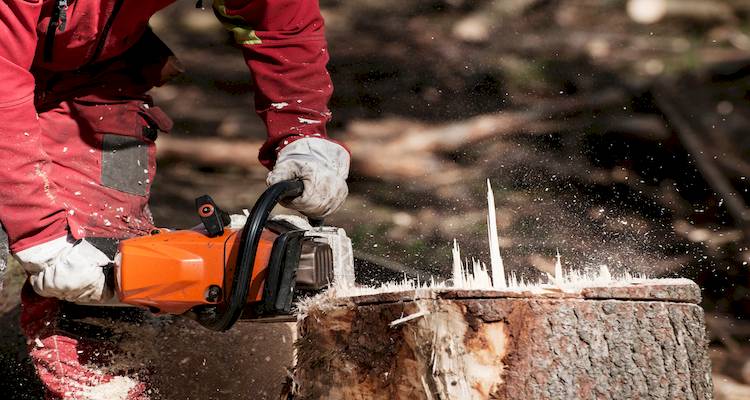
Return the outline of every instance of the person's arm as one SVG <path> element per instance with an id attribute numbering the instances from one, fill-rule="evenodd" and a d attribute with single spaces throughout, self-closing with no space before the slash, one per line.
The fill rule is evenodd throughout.
<path id="1" fill-rule="evenodd" d="M 269 138 L 261 150 L 259 158 L 262 164 L 269 168 L 273 166 L 278 148 L 302 136 L 326 137 L 326 124 L 331 117 L 327 105 L 333 89 L 326 67 L 329 58 L 324 33 L 324 26 L 317 0 L 218 0 L 213 3 L 215 13 L 224 26 L 233 33 L 236 42 L 241 46 L 247 64 L 252 72 L 256 91 L 256 111 L 266 124 Z"/>
<path id="2" fill-rule="evenodd" d="M 224 26 L 234 34 L 235 41 L 241 46 L 247 63 L 252 73 L 256 91 L 256 111 L 266 124 L 268 137 L 259 154 L 259 161 L 273 171 L 268 176 L 268 184 L 287 179 L 302 179 L 305 183 L 305 191 L 301 197 L 287 204 L 311 217 L 325 217 L 340 207 L 348 193 L 345 180 L 349 170 L 349 154 L 344 148 L 326 135 L 326 125 L 332 116 L 327 107 L 333 88 L 326 66 L 329 59 L 323 21 L 317 0 L 214 0 L 214 11 Z"/>
<path id="3" fill-rule="evenodd" d="M 32 287 L 40 295 L 74 301 L 96 301 L 107 295 L 102 267 L 110 262 L 104 254 L 85 241 L 74 241 L 69 236 L 65 209 L 56 198 L 56 187 L 49 177 L 52 161 L 42 148 L 42 134 L 34 103 L 34 77 L 29 71 L 35 54 L 37 39 L 36 29 L 42 4 L 42 0 L 7 0 L 0 3 L 0 61 L 0 81 L 4 85 L 0 95 L 0 192 L 0 220 L 8 235 L 11 250 L 29 274 Z"/>
<path id="4" fill-rule="evenodd" d="M 0 81 L 3 85 L 0 95 L 0 175 L 0 220 L 8 233 L 11 250 L 16 252 L 46 241 L 67 235 L 65 211 L 55 198 L 55 186 L 47 177 L 52 162 L 42 148 L 40 127 L 34 104 L 34 78 L 29 71 L 35 54 L 37 39 L 36 29 L 43 1 L 8 0 L 0 3 L 0 55 Z"/>

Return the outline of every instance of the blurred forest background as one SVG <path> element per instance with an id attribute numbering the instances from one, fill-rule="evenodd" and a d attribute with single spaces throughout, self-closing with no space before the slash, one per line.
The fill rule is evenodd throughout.
<path id="1" fill-rule="evenodd" d="M 701 284 L 711 341 L 717 399 L 750 398 L 750 260 L 750 133 L 750 2 L 743 0 L 322 0 L 331 57 L 329 67 L 335 86 L 331 135 L 349 145 L 353 157 L 349 197 L 343 209 L 326 222 L 347 229 L 362 257 L 411 275 L 446 277 L 450 267 L 450 245 L 457 238 L 464 254 L 487 262 L 486 181 L 490 179 L 496 197 L 501 245 L 506 267 L 531 280 L 552 269 L 558 249 L 566 268 L 594 268 L 606 263 L 613 271 L 641 272 L 653 276 L 686 276 Z M 181 1 L 151 20 L 153 28 L 184 63 L 188 71 L 172 83 L 153 91 L 154 100 L 176 120 L 174 132 L 160 137 L 159 173 L 151 206 L 158 224 L 177 228 L 196 225 L 192 199 L 207 192 L 226 210 L 250 208 L 264 187 L 265 170 L 256 162 L 257 150 L 265 135 L 262 123 L 253 113 L 252 83 L 241 56 L 209 10 L 196 9 Z M 399 277 L 398 273 L 365 271 L 359 278 L 366 283 Z M 6 291 L 5 310 L 15 315 L 14 291 Z"/>

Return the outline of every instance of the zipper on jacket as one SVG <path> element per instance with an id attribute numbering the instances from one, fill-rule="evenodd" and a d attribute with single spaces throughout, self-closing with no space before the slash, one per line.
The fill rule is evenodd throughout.
<path id="1" fill-rule="evenodd" d="M 89 65 L 95 62 L 96 60 L 101 54 L 106 43 L 107 36 L 108 36 L 114 22 L 116 16 L 119 12 L 125 0 L 117 0 L 113 7 L 110 15 L 105 24 L 96 46 L 93 54 L 89 60 L 85 65 Z"/>
<path id="2" fill-rule="evenodd" d="M 45 62 L 51 62 L 53 58 L 54 44 L 56 33 L 58 31 L 64 31 L 67 23 L 67 18 L 68 0 L 57 0 L 57 5 L 53 8 L 52 13 L 46 34 L 44 50 L 43 51 L 43 58 Z"/>

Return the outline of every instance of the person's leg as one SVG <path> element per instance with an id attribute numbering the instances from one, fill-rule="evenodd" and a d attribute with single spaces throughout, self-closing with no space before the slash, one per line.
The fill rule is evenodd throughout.
<path id="1" fill-rule="evenodd" d="M 29 342 L 29 354 L 39 377 L 47 391 L 47 399 L 102 399 L 146 400 L 150 397 L 146 393 L 146 385 L 140 380 L 137 372 L 130 371 L 126 374 L 121 371 L 113 370 L 110 366 L 112 358 L 117 356 L 116 342 L 99 332 L 72 332 L 66 329 L 66 317 L 61 300 L 38 296 L 27 283 L 22 290 L 21 326 Z"/>
<path id="2" fill-rule="evenodd" d="M 90 237 L 111 237 L 122 238 L 148 234 L 154 227 L 148 204 L 151 184 L 155 175 L 155 140 L 160 130 L 166 130 L 171 123 L 159 109 L 151 104 L 147 95 L 137 99 L 110 101 L 91 96 L 84 99 L 76 99 L 62 102 L 50 110 L 40 113 L 39 120 L 42 127 L 44 149 L 54 162 L 49 178 L 57 189 L 51 195 L 68 210 L 68 224 L 75 239 Z"/>
<path id="3" fill-rule="evenodd" d="M 145 98 L 114 102 L 95 103 L 81 100 L 67 101 L 39 115 L 44 135 L 43 146 L 55 162 L 49 178 L 57 190 L 50 194 L 68 209 L 68 222 L 74 238 L 122 238 L 146 234 L 154 228 L 148 205 L 150 188 L 155 172 L 155 136 L 165 122 L 163 113 L 152 107 Z M 65 302 L 39 296 L 27 284 L 22 297 L 21 327 L 28 338 L 30 357 L 51 399 L 100 399 L 123 398 L 135 400 L 147 399 L 146 371 L 119 365 L 116 358 L 122 353 L 118 348 L 118 337 L 105 330 L 90 329 L 95 325 L 78 323 L 65 313 Z"/>

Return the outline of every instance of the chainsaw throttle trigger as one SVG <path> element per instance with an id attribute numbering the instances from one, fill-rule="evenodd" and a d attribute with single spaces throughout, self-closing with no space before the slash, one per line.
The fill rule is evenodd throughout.
<path id="1" fill-rule="evenodd" d="M 230 215 L 218 207 L 209 195 L 204 195 L 197 198 L 195 201 L 197 212 L 207 232 L 209 237 L 214 237 L 222 235 L 224 232 L 224 227 L 230 224 L 231 220 Z"/>

